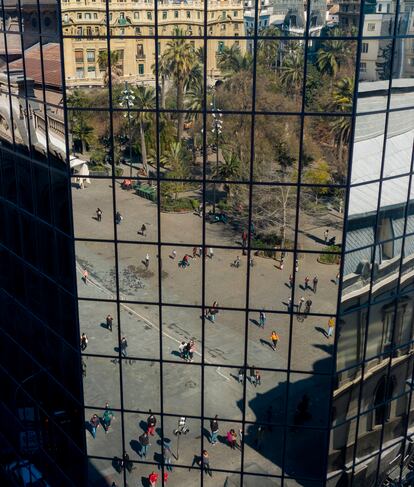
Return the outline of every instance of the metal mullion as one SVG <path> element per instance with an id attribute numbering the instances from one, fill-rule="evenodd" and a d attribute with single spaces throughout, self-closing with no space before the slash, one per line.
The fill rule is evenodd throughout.
<path id="1" fill-rule="evenodd" d="M 115 291 L 117 307 L 118 335 L 118 350 L 120 390 L 121 428 L 122 454 L 125 450 L 124 406 L 123 387 L 123 361 L 120 344 L 121 342 L 121 323 L 120 310 L 119 287 L 119 268 L 118 255 L 117 224 L 115 220 L 116 207 L 115 170 L 114 137 L 113 126 L 113 109 L 112 86 L 111 51 L 110 33 L 109 24 L 109 16 L 110 10 L 108 0 L 105 4 L 106 14 L 106 34 L 103 39 L 106 39 L 107 51 L 108 87 L 108 98 L 109 124 L 109 134 L 110 146 L 111 168 L 112 194 L 113 212 L 112 217 L 113 221 L 114 237 L 113 247 L 114 251 L 115 271 Z M 126 468 L 123 472 L 124 483 L 126 486 Z"/>
<path id="2" fill-rule="evenodd" d="M 156 170 L 157 178 L 156 184 L 157 190 L 157 241 L 158 263 L 158 309 L 159 331 L 159 394 L 161 417 L 161 454 L 164 441 L 164 409 L 163 368 L 163 336 L 162 332 L 163 326 L 162 279 L 162 265 L 161 222 L 161 191 L 160 152 L 161 148 L 160 141 L 160 111 L 159 86 L 159 47 L 158 43 L 160 38 L 158 30 L 158 0 L 153 0 L 154 4 L 154 29 L 155 35 L 154 39 L 155 45 L 155 104 L 156 126 L 156 162 L 157 166 Z M 160 485 L 165 486 L 164 477 L 164 461 L 161 466 L 162 477 Z"/>
<path id="3" fill-rule="evenodd" d="M 241 481 L 240 485 L 243 487 L 244 479 L 245 436 L 246 414 L 246 409 L 247 373 L 248 339 L 250 288 L 250 278 L 251 234 L 253 198 L 254 163 L 255 153 L 254 147 L 255 131 L 256 86 L 257 66 L 258 31 L 259 7 L 259 0 L 254 0 L 255 4 L 254 23 L 253 49 L 252 72 L 252 90 L 251 94 L 252 98 L 250 120 L 251 120 L 250 135 L 250 158 L 248 187 L 249 191 L 249 203 L 248 226 L 247 233 L 248 239 L 247 243 L 246 276 L 245 287 L 246 285 L 246 297 L 244 315 L 245 313 L 244 336 L 244 373 L 242 402 L 243 406 L 242 415 L 242 429 L 241 450 Z"/>
<path id="4" fill-rule="evenodd" d="M 385 161 L 389 115 L 389 111 L 391 96 L 390 92 L 392 80 L 392 71 L 388 81 L 387 104 L 385 114 L 384 137 L 384 141 L 382 149 L 381 167 L 377 203 L 377 211 L 375 217 L 375 225 L 374 223 L 375 235 L 373 249 L 371 259 L 371 267 L 369 283 L 368 300 L 368 305 L 367 310 L 364 341 L 363 358 L 360 364 L 361 368 L 361 378 L 360 387 L 358 395 L 357 416 L 356 422 L 355 439 L 353 450 L 351 476 L 351 487 L 353 486 L 355 473 L 355 466 L 358 442 L 358 435 L 361 416 L 362 398 L 366 365 L 366 356 L 371 310 L 373 305 L 372 300 L 372 292 L 374 277 L 375 260 L 377 251 L 378 239 L 377 231 L 379 222 L 379 215 L 381 204 L 382 187 Z M 361 15 L 360 22 L 363 22 L 364 14 L 364 8 L 365 0 L 361 1 Z M 393 37 L 392 48 L 391 67 L 393 64 L 393 57 L 394 53 L 395 37 Z M 397 0 L 397 7 L 396 11 L 398 12 L 399 0 Z M 381 451 L 381 443 L 378 452 L 378 456 Z M 382 436 L 383 432 L 381 430 L 381 442 L 382 444 Z M 395 25 L 394 27 L 394 35 L 395 33 Z"/>
<path id="5" fill-rule="evenodd" d="M 208 0 L 204 0 L 203 5 L 203 11 L 204 15 L 203 22 L 203 98 L 204 101 L 202 109 L 203 131 L 202 137 L 203 157 L 202 168 L 203 166 L 202 183 L 202 246 L 201 301 L 201 309 L 202 313 L 201 324 L 201 383 L 201 400 L 200 421 L 201 453 L 204 449 L 204 427 L 205 413 L 204 409 L 205 397 L 205 359 L 206 311 L 205 293 L 206 285 L 206 257 L 205 253 L 206 243 L 206 213 L 207 203 L 206 199 L 207 181 L 206 177 L 207 159 L 207 83 L 208 44 L 207 35 Z M 204 483 L 204 476 L 203 467 L 200 470 L 200 485 L 203 487 Z M 216 148 L 218 154 L 218 145 Z"/>
<path id="6" fill-rule="evenodd" d="M 283 429 L 283 447 L 281 467 L 282 469 L 282 482 L 281 487 L 284 487 L 285 477 L 286 448 L 287 442 L 287 430 L 288 432 L 287 420 L 289 408 L 289 398 L 291 370 L 292 352 L 292 343 L 294 320 L 294 315 L 293 310 L 295 299 L 295 291 L 297 274 L 295 268 L 298 255 L 298 242 L 300 207 L 300 187 L 302 179 L 301 175 L 302 169 L 302 157 L 304 145 L 304 131 L 306 102 L 307 70 L 308 61 L 307 57 L 308 51 L 308 47 L 310 15 L 310 1 L 308 1 L 306 8 L 306 27 L 304 41 L 304 50 L 303 54 L 304 58 L 301 107 L 300 118 L 300 132 L 298 170 L 295 217 L 295 228 L 293 258 L 293 268 L 292 272 L 293 276 L 293 280 L 291 292 L 291 301 L 292 305 L 289 311 L 290 315 L 289 332 L 289 345 L 286 376 L 286 398 L 284 414 L 285 422 Z"/>

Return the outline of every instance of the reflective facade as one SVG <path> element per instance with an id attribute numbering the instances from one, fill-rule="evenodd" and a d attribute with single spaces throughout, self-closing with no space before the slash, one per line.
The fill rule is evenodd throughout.
<path id="1" fill-rule="evenodd" d="M 266 0 L 110 1 L 90 0 L 2 2 L 0 100 L 2 251 L 6 270 L 1 290 L 5 313 L 13 318 L 0 326 L 4 338 L 0 374 L 9 383 L 4 408 L 27 430 L 21 410 L 42 417 L 33 428 L 41 440 L 34 444 L 34 461 L 53 485 L 114 485 L 330 487 L 412 485 L 413 290 L 414 212 L 412 183 L 414 130 L 414 3 L 410 1 L 296 1 Z M 76 469 L 63 462 L 64 452 L 73 448 L 79 458 Z M 22 353 L 30 364 L 23 374 L 10 358 Z M 54 427 L 54 445 L 45 441 L 44 421 Z M 15 450 L 25 459 L 28 450 L 9 432 Z M 56 473 L 44 466 L 55 459 Z M 148 417 L 153 413 L 157 420 L 154 430 Z"/>

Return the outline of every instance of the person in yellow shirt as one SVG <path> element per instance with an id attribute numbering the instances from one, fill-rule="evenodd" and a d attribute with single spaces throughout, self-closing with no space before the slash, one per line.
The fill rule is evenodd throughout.
<path id="1" fill-rule="evenodd" d="M 276 349 L 279 339 L 279 335 L 274 331 L 273 330 L 270 338 L 272 342 L 272 346 L 273 350 L 277 350 Z"/>
<path id="2" fill-rule="evenodd" d="M 328 321 L 328 325 L 327 338 L 330 338 L 333 334 L 335 324 L 335 320 L 334 317 L 331 317 Z"/>

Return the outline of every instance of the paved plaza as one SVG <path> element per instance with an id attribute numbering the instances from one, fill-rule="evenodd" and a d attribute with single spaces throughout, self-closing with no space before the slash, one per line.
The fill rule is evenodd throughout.
<path id="1" fill-rule="evenodd" d="M 170 475 L 168 486 L 200 485 L 200 472 L 195 468 L 189 471 L 187 467 L 201 450 L 201 437 L 209 453 L 212 468 L 238 472 L 241 468 L 241 451 L 229 449 L 224 436 L 231 427 L 239 432 L 243 418 L 249 423 L 245 427 L 244 471 L 273 475 L 281 475 L 283 429 L 276 426 L 287 421 L 293 424 L 295 411 L 304 393 L 309 396 L 310 427 L 326 427 L 330 383 L 327 376 L 312 374 L 330 372 L 333 340 L 326 335 L 328 320 L 336 308 L 337 286 L 335 282 L 338 266 L 319 263 L 318 258 L 324 246 L 324 230 L 329 223 L 330 235 L 341 236 L 340 222 L 335 226 L 335 215 L 330 222 L 313 220 L 301 229 L 301 247 L 314 253 L 300 252 L 294 291 L 289 286 L 289 276 L 294 274 L 295 263 L 292 254 L 287 253 L 281 271 L 280 260 L 255 256 L 250 272 L 249 314 L 236 308 L 246 308 L 247 257 L 242 255 L 240 234 L 229 225 L 205 223 L 205 245 L 213 247 L 214 257 L 205 259 L 205 306 L 210 306 L 217 300 L 220 310 L 214 323 L 202 317 L 202 257 L 189 258 L 189 268 L 180 269 L 177 262 L 202 244 L 203 219 L 193 213 L 161 214 L 161 239 L 170 244 L 161 249 L 162 269 L 161 278 L 162 322 L 160 326 L 159 305 L 157 208 L 155 204 L 121 188 L 119 182 L 115 183 L 117 209 L 123 216 L 122 223 L 116 226 L 118 244 L 97 240 L 113 240 L 114 233 L 111 180 L 99 179 L 83 190 L 73 187 L 75 237 L 96 240 L 76 242 L 79 298 L 90 298 L 79 302 L 81 331 L 87 334 L 89 341 L 84 357 L 85 369 L 84 389 L 87 419 L 108 401 L 114 410 L 121 408 L 120 376 L 123 382 L 122 400 L 125 411 L 123 426 L 118 412 L 107 435 L 100 428 L 95 441 L 87 431 L 88 454 L 110 458 L 122 456 L 122 429 L 124 433 L 126 450 L 132 460 L 139 461 L 138 437 L 142 434 L 148 410 L 161 411 L 161 399 L 165 414 L 189 416 L 190 432 L 181 438 L 178 465 Z M 247 379 L 245 400 L 243 402 L 243 384 L 238 383 L 238 372 L 243 363 L 246 351 L 248 365 L 261 371 L 261 384 L 256 387 Z M 317 435 L 311 431 L 300 433 L 302 446 L 298 448 L 294 428 L 286 437 L 287 447 L 299 455 L 302 448 L 311 449 Z M 209 426 L 192 417 L 202 416 L 210 418 L 218 414 L 222 441 L 213 447 L 208 444 Z M 214 472 L 212 479 L 206 475 L 204 486 L 239 485 L 238 474 Z M 136 468 L 127 475 L 129 485 L 146 485 L 144 479 L 157 465 L 136 464 Z M 311 315 L 294 314 L 291 328 L 288 304 L 291 297 L 296 313 L 301 296 L 312 300 Z M 92 459 L 93 466 L 111 483 L 118 475 L 110 461 Z M 185 363 L 177 351 L 180 343 L 194 338 L 196 348 L 192 363 Z M 266 427 L 264 445 L 259 452 L 255 445 L 257 422 L 273 422 L 272 432 Z M 173 452 L 178 440 L 171 434 L 178 418 L 165 416 L 164 437 L 171 436 Z M 160 436 L 153 438 L 148 461 L 161 462 Z M 119 336 L 128 338 L 127 356 L 120 365 L 118 358 Z M 305 277 L 310 276 L 310 288 L 315 274 L 318 278 L 317 292 L 304 288 Z M 119 321 L 116 306 L 116 253 L 118 257 L 119 294 Z M 280 337 L 276 350 L 272 349 L 270 337 L 273 329 Z M 265 310 L 267 319 L 264 328 L 259 327 L 259 310 Z M 114 317 L 113 330 L 107 330 L 105 319 L 108 314 Z M 94 216 L 97 206 L 104 212 L 99 223 Z M 314 455 L 302 463 L 309 473 Z M 291 343 L 289 389 L 287 375 L 290 339 Z M 84 269 L 90 274 L 86 285 L 81 279 Z M 231 266 L 238 255 L 242 261 L 240 267 Z M 147 228 L 145 236 L 138 233 L 143 222 Z M 203 356 L 205 365 L 203 374 L 200 366 Z M 269 485 L 278 485 L 277 479 L 271 479 Z M 166 362 L 159 364 L 160 353 Z M 149 267 L 144 264 L 148 253 Z M 247 346 L 245 350 L 246 324 L 247 328 Z M 161 372 L 163 389 L 161 398 Z M 201 393 L 204 382 L 204 398 Z"/>

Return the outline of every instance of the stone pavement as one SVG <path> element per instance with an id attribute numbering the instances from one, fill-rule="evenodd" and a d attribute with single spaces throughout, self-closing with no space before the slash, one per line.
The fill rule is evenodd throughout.
<path id="1" fill-rule="evenodd" d="M 312 299 L 312 315 L 294 317 L 291 325 L 286 305 L 292 292 L 288 283 L 294 264 L 292 256 L 287 254 L 282 271 L 278 260 L 255 257 L 250 276 L 249 308 L 254 309 L 248 315 L 236 309 L 221 309 L 215 323 L 205 320 L 203 344 L 202 315 L 202 258 L 190 259 L 190 268 L 180 269 L 177 261 L 186 253 L 192 255 L 192 247 L 202 241 L 202 219 L 194 214 L 161 214 L 162 241 L 192 244 L 186 248 L 175 246 L 162 248 L 162 268 L 161 293 L 163 302 L 161 327 L 159 312 L 158 247 L 149 243 L 157 240 L 156 205 L 120 188 L 116 182 L 117 207 L 125 219 L 116 227 L 118 239 L 132 241 L 117 244 L 119 273 L 120 319 L 118 324 L 116 302 L 80 301 L 79 307 L 81 330 L 89 336 L 89 342 L 84 359 L 86 370 L 84 384 L 87 419 L 108 400 L 114 409 L 121 408 L 120 365 L 117 359 L 119 336 L 127 336 L 129 360 L 122 360 L 123 408 L 133 411 L 161 410 L 161 398 L 166 414 L 201 415 L 201 386 L 204 379 L 204 416 L 209 417 L 216 415 L 236 423 L 226 423 L 238 432 L 244 409 L 246 421 L 266 421 L 268 408 L 272 406 L 272 423 L 284 424 L 286 406 L 291 423 L 295 409 L 305 391 L 310 397 L 311 426 L 325 426 L 329 384 L 327 377 L 308 375 L 313 372 L 330 372 L 333 339 L 328 340 L 325 332 L 330 313 L 335 313 L 337 298 L 335 279 L 338 267 L 318 263 L 318 253 L 300 253 L 294 304 L 302 297 Z M 208 307 L 216 299 L 222 308 L 244 308 L 246 304 L 247 263 L 240 250 L 240 235 L 234 233 L 228 225 L 206 223 L 206 241 L 208 245 L 234 247 L 229 249 L 214 248 L 214 258 L 205 258 L 205 302 Z M 116 298 L 115 249 L 113 242 L 76 242 L 79 297 L 112 300 Z M 79 238 L 114 239 L 111 180 L 92 180 L 92 185 L 83 190 L 73 189 L 75 235 Z M 95 441 L 87 431 L 88 454 L 110 457 L 122 455 L 121 414 L 117 413 L 109 435 L 100 430 Z M 132 460 L 138 460 L 136 442 L 147 414 L 124 413 L 125 445 Z M 245 469 L 253 463 L 270 474 L 280 474 L 280 460 L 271 456 L 279 449 L 271 448 L 266 454 L 258 453 L 246 440 Z M 202 426 L 199 420 L 189 419 L 193 423 L 189 435 L 183 439 L 179 465 L 188 465 L 201 447 Z M 240 471 L 240 453 L 232 451 L 226 444 L 209 448 L 212 467 Z M 243 386 L 237 382 L 238 368 L 244 364 L 246 325 L 247 329 L 247 363 L 260 369 L 273 368 L 277 371 L 262 370 L 262 384 L 256 388 L 249 382 L 246 386 L 246 401 L 243 405 Z M 169 485 L 199 485 L 199 471 L 176 468 L 170 478 Z M 301 230 L 308 236 L 310 250 L 322 250 L 324 226 L 312 227 L 314 221 Z M 183 363 L 177 351 L 179 342 L 195 339 L 196 349 L 193 364 Z M 151 472 L 151 466 L 138 465 L 131 475 L 133 486 Z M 107 472 L 115 479 L 116 473 L 109 461 L 93 460 L 98 470 Z M 304 277 L 318 275 L 318 292 L 304 289 Z M 205 485 L 225 485 L 227 474 L 214 473 L 214 479 L 206 478 Z M 159 359 L 161 349 L 163 358 L 175 363 L 163 363 L 163 399 L 160 390 L 160 364 L 147 359 Z M 275 329 L 281 338 L 276 351 L 271 349 L 270 334 Z M 260 309 L 266 309 L 267 319 L 264 330 L 257 323 Z M 290 338 L 291 345 L 289 398 L 286 386 Z M 112 332 L 106 329 L 105 318 L 109 313 L 115 318 Z M 83 268 L 89 269 L 90 281 L 85 285 L 81 279 Z M 103 209 L 102 223 L 94 219 L 96 207 Z M 147 227 L 146 237 L 136 233 L 144 221 Z M 173 430 L 173 423 L 164 425 L 164 435 Z M 240 269 L 231 265 L 238 255 L 241 259 Z M 203 377 L 200 365 L 203 352 L 206 366 Z M 144 267 L 146 253 L 150 259 L 149 269 Z M 177 252 L 176 260 L 169 257 L 174 248 Z M 167 305 L 182 304 L 190 307 L 176 307 Z M 176 418 L 167 418 L 166 422 L 175 422 Z M 238 485 L 232 476 L 230 485 Z M 92 357 L 87 354 L 97 354 L 105 357 Z"/>

